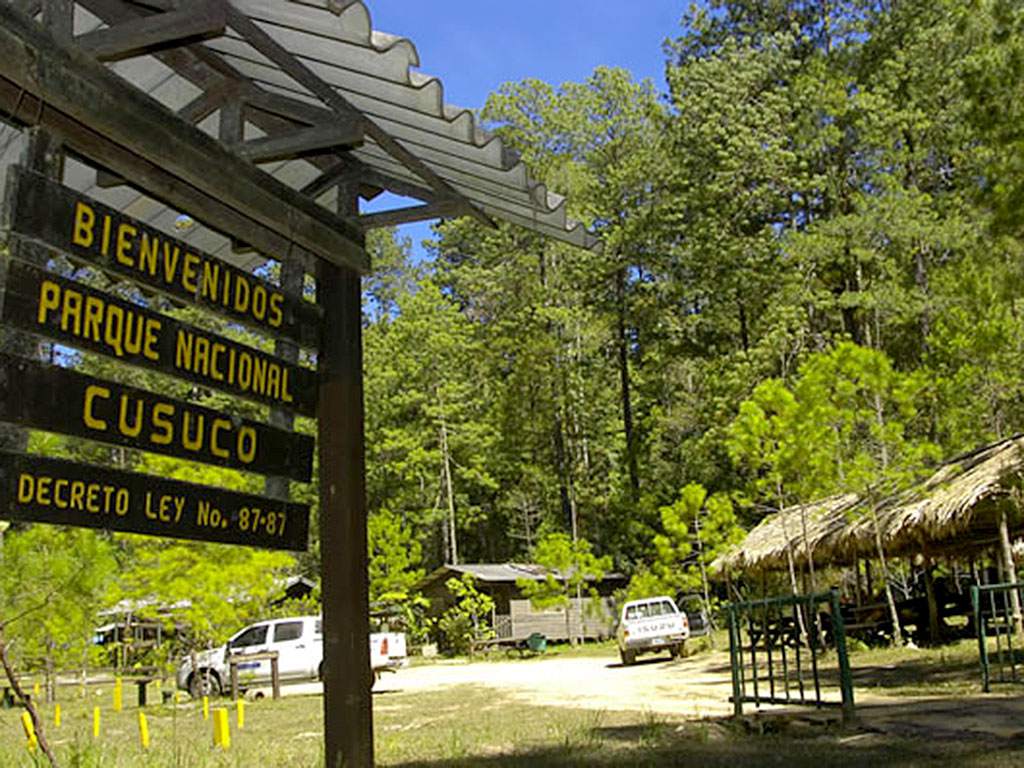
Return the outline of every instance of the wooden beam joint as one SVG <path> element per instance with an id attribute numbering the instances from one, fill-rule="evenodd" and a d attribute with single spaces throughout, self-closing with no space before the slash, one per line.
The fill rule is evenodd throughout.
<path id="1" fill-rule="evenodd" d="M 79 36 L 74 40 L 79 47 L 101 61 L 115 61 L 145 54 L 161 48 L 177 47 L 194 41 L 222 36 L 226 27 L 226 12 L 223 3 L 206 1 L 192 4 L 185 8 L 135 18 L 107 28 L 99 29 Z"/>

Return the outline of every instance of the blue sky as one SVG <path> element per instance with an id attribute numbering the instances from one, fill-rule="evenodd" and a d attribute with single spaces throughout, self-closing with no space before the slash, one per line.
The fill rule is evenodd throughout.
<path id="1" fill-rule="evenodd" d="M 663 88 L 663 40 L 678 33 L 680 19 L 689 2 L 685 0 L 514 0 L 510 2 L 486 0 L 365 0 L 375 29 L 411 38 L 419 52 L 422 72 L 439 77 L 444 84 L 446 102 L 471 109 L 482 107 L 488 95 L 505 82 L 535 77 L 553 83 L 584 80 L 598 65 L 620 66 L 630 70 L 637 79 L 650 77 Z M 416 244 L 429 234 L 429 223 L 401 228 Z M 393 207 L 396 203 L 390 199 L 383 207 Z"/>

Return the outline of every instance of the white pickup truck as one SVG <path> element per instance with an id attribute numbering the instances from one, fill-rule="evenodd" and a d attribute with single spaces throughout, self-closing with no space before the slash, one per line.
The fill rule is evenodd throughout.
<path id="1" fill-rule="evenodd" d="M 621 617 L 617 630 L 617 638 L 620 655 L 623 665 L 633 665 L 638 654 L 669 650 L 673 658 L 682 655 L 685 642 L 690 633 L 687 615 L 679 611 L 671 597 L 659 596 L 628 602 L 623 606 Z"/>
<path id="2" fill-rule="evenodd" d="M 248 626 L 234 635 L 222 646 L 187 656 L 180 663 L 176 677 L 177 687 L 196 697 L 203 695 L 218 695 L 230 685 L 229 658 L 274 651 L 278 652 L 278 672 L 281 683 L 317 680 L 323 677 L 323 642 L 321 618 L 317 616 L 302 616 L 259 622 Z M 393 671 L 408 664 L 405 634 L 388 632 L 370 634 L 371 673 L 368 678 L 371 684 L 384 671 Z M 268 659 L 237 663 L 240 684 L 244 687 L 266 684 L 271 680 L 271 664 Z"/>

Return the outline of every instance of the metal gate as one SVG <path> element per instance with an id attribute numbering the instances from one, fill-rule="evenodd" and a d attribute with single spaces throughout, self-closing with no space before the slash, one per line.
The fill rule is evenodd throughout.
<path id="1" fill-rule="evenodd" d="M 1024 682 L 1024 644 L 1018 636 L 1015 648 L 1014 634 L 1017 634 L 1020 606 L 1024 605 L 1024 582 L 984 585 L 972 585 L 971 593 L 975 627 L 978 641 L 983 690 L 989 693 L 991 683 L 1011 683 Z M 994 640 L 996 674 L 993 680 L 992 655 L 990 651 L 990 638 Z M 1018 617 L 1014 617 L 1014 594 L 1017 599 Z"/>
<path id="2" fill-rule="evenodd" d="M 769 704 L 842 708 L 844 720 L 852 715 L 854 708 L 853 687 L 838 589 L 818 594 L 787 596 L 729 604 L 728 615 L 734 710 L 736 716 L 742 715 L 744 702 L 759 706 Z M 839 666 L 836 680 L 822 674 L 825 664 Z"/>

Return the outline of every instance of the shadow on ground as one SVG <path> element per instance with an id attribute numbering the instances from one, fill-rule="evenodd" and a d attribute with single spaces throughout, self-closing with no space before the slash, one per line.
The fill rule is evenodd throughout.
<path id="1" fill-rule="evenodd" d="M 590 738 L 573 744 L 509 750 L 499 754 L 479 754 L 456 759 L 420 760 L 395 764 L 397 768 L 509 768 L 521 766 L 535 768 L 597 768 L 682 766 L 721 767 L 784 765 L 788 768 L 828 768 L 832 766 L 892 766 L 896 768 L 912 768 L 918 766 L 1016 766 L 1024 764 L 1024 741 L 997 744 L 981 739 L 965 742 L 938 742 L 866 732 L 836 732 L 797 737 L 778 735 L 756 735 L 737 732 L 718 723 L 704 723 L 683 729 L 672 725 L 649 725 L 592 729 Z"/>

